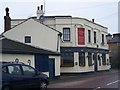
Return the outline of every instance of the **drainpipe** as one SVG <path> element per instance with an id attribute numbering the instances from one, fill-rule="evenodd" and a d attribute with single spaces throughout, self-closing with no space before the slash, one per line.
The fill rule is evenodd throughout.
<path id="1" fill-rule="evenodd" d="M 57 52 L 59 48 L 59 40 L 62 36 L 62 35 L 61 31 L 58 35 L 57 40 Z"/>

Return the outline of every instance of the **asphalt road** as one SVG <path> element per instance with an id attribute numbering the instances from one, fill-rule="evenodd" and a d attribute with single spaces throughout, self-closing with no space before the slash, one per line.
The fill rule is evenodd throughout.
<path id="1" fill-rule="evenodd" d="M 62 75 L 60 78 L 60 79 L 55 80 L 51 81 L 50 85 L 48 86 L 48 90 L 58 89 L 62 90 L 61 89 L 69 90 L 71 89 L 86 90 L 120 90 L 119 85 L 120 87 L 120 80 L 119 75 L 120 77 L 120 72 L 117 70 L 109 70 L 111 71 L 98 72 L 86 74 L 68 75 Z"/>

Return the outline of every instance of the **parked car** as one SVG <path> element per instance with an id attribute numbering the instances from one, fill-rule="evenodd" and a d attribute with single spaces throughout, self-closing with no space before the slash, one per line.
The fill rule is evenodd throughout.
<path id="1" fill-rule="evenodd" d="M 24 89 L 37 88 L 41 89 L 42 90 L 46 90 L 49 83 L 48 76 L 40 72 L 36 69 L 28 65 L 26 65 L 22 63 L 16 63 L 6 62 L 2 62 L 1 66 L 2 64 L 2 89 L 0 90 L 15 90 L 20 89 L 20 90 Z"/>

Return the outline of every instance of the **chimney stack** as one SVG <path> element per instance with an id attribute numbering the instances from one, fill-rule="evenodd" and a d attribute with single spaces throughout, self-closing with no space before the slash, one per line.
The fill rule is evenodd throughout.
<path id="1" fill-rule="evenodd" d="M 41 18 L 39 17 L 43 15 L 44 15 L 43 6 L 43 5 L 39 6 L 37 8 L 37 19 Z"/>
<path id="2" fill-rule="evenodd" d="M 7 30 L 11 29 L 11 18 L 9 16 L 9 8 L 7 6 L 5 10 L 6 12 L 6 16 L 4 16 L 4 32 L 9 31 Z"/>

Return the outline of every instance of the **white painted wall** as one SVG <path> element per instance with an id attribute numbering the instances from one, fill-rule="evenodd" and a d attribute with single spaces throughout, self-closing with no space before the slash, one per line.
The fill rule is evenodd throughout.
<path id="1" fill-rule="evenodd" d="M 18 60 L 19 58 L 19 62 L 23 62 L 25 64 L 29 65 L 27 61 L 30 60 L 31 60 L 31 66 L 35 68 L 35 62 L 34 58 L 35 60 L 34 55 L 18 54 L 1 54 L 0 52 L 1 59 L 0 57 L 0 61 L 13 62 L 15 62 L 16 57 Z M 42 72 L 45 74 L 49 77 L 49 72 Z"/>
<path id="2" fill-rule="evenodd" d="M 49 56 L 49 58 L 54 58 L 55 60 L 55 76 L 60 76 L 60 56 Z"/>
<path id="3" fill-rule="evenodd" d="M 28 65 L 28 62 L 26 61 L 31 60 L 31 66 L 34 67 L 35 67 L 34 59 L 34 55 L 30 55 L 20 54 L 1 54 L 0 52 L 0 56 L 2 56 L 2 58 L 0 58 L 0 61 L 5 61 L 10 62 L 8 61 L 13 62 L 14 62 L 16 58 L 19 59 L 19 62 L 22 62 Z"/>
<path id="4" fill-rule="evenodd" d="M 24 37 L 27 36 L 31 36 L 32 41 L 31 41 L 30 45 L 36 46 L 41 48 L 50 50 L 55 51 L 57 51 L 57 39 L 58 35 L 57 37 L 58 32 L 54 31 L 54 30 L 49 28 L 42 24 L 32 19 L 30 19 L 20 25 L 16 26 L 18 27 L 13 28 L 10 30 L 4 33 L 4 37 L 5 36 L 13 40 L 16 40 L 24 43 Z M 60 46 L 59 49 L 60 51 Z"/>
<path id="5" fill-rule="evenodd" d="M 44 23 L 54 28 L 55 26 L 55 29 L 60 30 L 58 31 L 63 32 L 63 28 L 65 27 L 69 27 L 71 30 L 71 41 L 69 42 L 61 42 L 61 46 L 75 46 L 86 47 L 84 46 L 88 47 L 92 47 L 96 48 L 98 43 L 99 47 L 99 48 L 106 49 L 108 49 L 108 44 L 107 46 L 106 37 L 104 41 L 105 41 L 105 46 L 104 44 L 102 47 L 101 42 L 102 37 L 101 36 L 102 34 L 107 35 L 108 33 L 108 29 L 96 24 L 94 24 L 94 23 L 82 18 L 78 18 L 74 17 L 70 18 L 71 17 L 67 18 L 62 17 L 60 18 L 61 17 L 53 19 L 52 18 L 50 19 L 45 19 Z M 85 45 L 78 45 L 78 37 L 77 28 L 78 28 L 81 27 L 85 28 Z M 91 30 L 91 43 L 88 43 L 88 32 L 87 34 L 88 29 Z M 93 36 L 95 30 L 97 34 L 97 44 L 94 44 L 94 43 L 93 39 L 94 40 Z"/>

